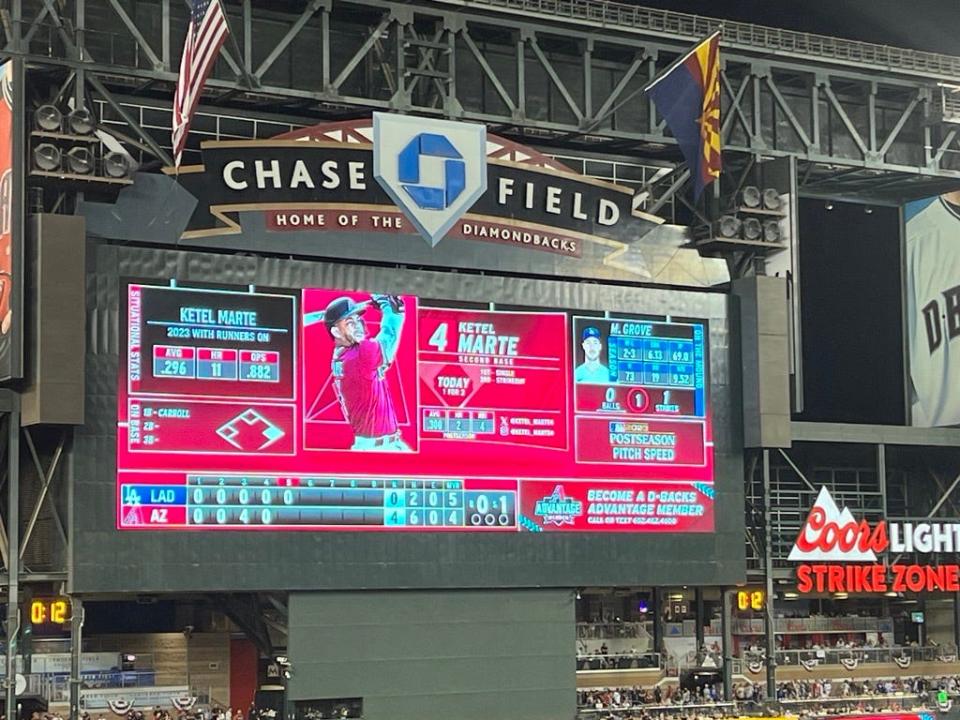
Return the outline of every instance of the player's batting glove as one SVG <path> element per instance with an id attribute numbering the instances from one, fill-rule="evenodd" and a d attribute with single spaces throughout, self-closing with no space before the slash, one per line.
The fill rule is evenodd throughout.
<path id="1" fill-rule="evenodd" d="M 389 310 L 395 313 L 404 313 L 404 304 L 402 298 L 396 295 L 375 294 L 370 296 L 376 304 L 385 312 Z"/>

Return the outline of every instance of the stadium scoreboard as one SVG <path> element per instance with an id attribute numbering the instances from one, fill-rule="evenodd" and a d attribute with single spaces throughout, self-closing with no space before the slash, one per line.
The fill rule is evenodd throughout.
<path id="1" fill-rule="evenodd" d="M 125 287 L 118 407 L 117 522 L 120 529 L 265 530 L 708 532 L 713 531 L 713 448 L 709 399 L 707 323 L 703 320 L 540 309 L 473 309 L 441 301 L 327 289 L 285 290 L 203 288 L 129 282 Z"/>

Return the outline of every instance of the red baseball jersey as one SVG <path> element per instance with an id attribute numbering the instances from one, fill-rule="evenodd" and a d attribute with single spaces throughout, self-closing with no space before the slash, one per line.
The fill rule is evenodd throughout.
<path id="1" fill-rule="evenodd" d="M 371 438 L 394 434 L 398 430 L 398 425 L 387 382 L 381 370 L 384 360 L 381 344 L 375 339 L 366 339 L 357 344 L 338 349 L 333 358 L 333 373 L 344 411 L 355 435 Z"/>

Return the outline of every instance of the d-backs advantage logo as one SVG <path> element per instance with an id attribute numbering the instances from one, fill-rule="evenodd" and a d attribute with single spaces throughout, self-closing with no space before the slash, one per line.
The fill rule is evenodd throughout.
<path id="1" fill-rule="evenodd" d="M 881 521 L 872 529 L 865 519 L 858 523 L 847 506 L 840 510 L 826 487 L 822 487 L 787 560 L 801 562 L 817 560 L 822 561 L 877 561 L 877 552 L 883 552 L 889 544 L 885 522 Z"/>
<path id="2" fill-rule="evenodd" d="M 436 245 L 469 208 L 483 195 L 487 188 L 486 128 L 482 125 L 384 113 L 373 113 L 374 138 L 373 157 L 375 178 L 390 197 L 432 246 Z"/>
<path id="3" fill-rule="evenodd" d="M 574 525 L 575 519 L 583 514 L 583 503 L 566 495 L 563 485 L 559 484 L 554 487 L 552 494 L 537 501 L 535 507 L 534 514 L 541 518 L 544 526 L 551 525 L 561 526 L 565 524 Z"/>

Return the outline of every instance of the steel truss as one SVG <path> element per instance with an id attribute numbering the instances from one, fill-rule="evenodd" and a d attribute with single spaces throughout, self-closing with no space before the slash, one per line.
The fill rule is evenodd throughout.
<path id="1" fill-rule="evenodd" d="M 376 109 L 405 111 L 487 123 L 496 132 L 542 146 L 677 159 L 674 142 L 641 89 L 711 25 L 706 19 L 607 3 L 518 0 L 485 0 L 480 5 L 445 2 L 392 3 L 375 0 L 291 0 L 278 12 L 276 2 L 244 0 L 227 4 L 233 32 L 205 98 L 206 104 L 234 111 L 264 110 L 316 118 L 346 118 Z M 740 24 L 727 24 L 722 77 L 724 150 L 731 168 L 754 157 L 792 155 L 799 159 L 802 194 L 818 197 L 855 197 L 883 202 L 936 193 L 960 184 L 960 128 L 942 120 L 939 88 L 932 77 L 958 80 L 960 59 L 875 46 Z M 14 0 L 3 25 L 7 40 L 4 54 L 24 56 L 33 70 L 72 73 L 82 88 L 106 100 L 122 116 L 112 94 L 170 99 L 186 21 L 183 0 Z M 126 116 L 132 138 L 165 164 L 170 156 L 162 142 Z"/>
<path id="2" fill-rule="evenodd" d="M 748 456 L 746 479 L 748 571 L 760 572 L 766 555 L 763 539 L 767 528 L 771 530 L 770 554 L 776 579 L 791 579 L 792 564 L 786 560 L 794 541 L 821 487 L 827 486 L 839 506 L 848 506 L 856 519 L 916 522 L 932 519 L 952 520 L 960 516 L 960 431 L 953 429 L 934 430 L 827 423 L 794 423 L 794 443 L 791 449 L 770 450 L 769 484 L 771 512 L 764 514 L 764 480 L 762 464 L 752 455 Z"/>

